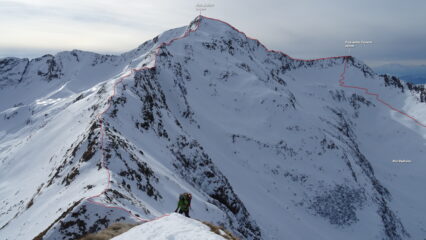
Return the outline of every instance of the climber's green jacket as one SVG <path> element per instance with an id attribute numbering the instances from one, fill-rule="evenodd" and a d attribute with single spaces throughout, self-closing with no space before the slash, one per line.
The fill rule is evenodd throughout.
<path id="1" fill-rule="evenodd" d="M 188 211 L 190 207 L 191 199 L 191 197 L 187 194 L 182 194 L 179 199 L 177 207 L 177 209 L 179 209 L 183 211 Z"/>

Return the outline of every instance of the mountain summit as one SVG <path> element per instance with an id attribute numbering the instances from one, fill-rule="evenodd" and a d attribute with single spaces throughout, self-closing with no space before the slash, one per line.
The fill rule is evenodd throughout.
<path id="1" fill-rule="evenodd" d="M 103 55 L 75 50 L 33 59 L 0 58 L 0 239 L 76 239 L 88 233 L 96 232 L 116 222 L 144 222 L 171 212 L 175 209 L 179 194 L 185 192 L 193 193 L 191 217 L 223 226 L 243 239 L 417 239 L 426 236 L 426 212 L 424 187 L 426 163 L 424 158 L 426 139 L 426 91 L 424 86 L 406 83 L 394 77 L 378 75 L 360 61 L 348 56 L 309 60 L 294 59 L 280 52 L 269 50 L 257 40 L 250 38 L 230 25 L 219 20 L 199 16 L 187 26 L 167 31 L 131 51 L 118 55 Z"/>

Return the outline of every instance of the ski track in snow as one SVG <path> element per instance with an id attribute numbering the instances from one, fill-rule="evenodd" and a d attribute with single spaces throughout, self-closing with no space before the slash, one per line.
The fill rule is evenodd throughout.
<path id="1" fill-rule="evenodd" d="M 132 69 L 127 73 L 122 76 L 114 83 L 112 95 L 109 96 L 107 101 L 108 105 L 105 110 L 96 116 L 99 122 L 101 135 L 100 144 L 100 150 L 102 153 L 101 166 L 105 169 L 107 176 L 107 184 L 103 191 L 98 194 L 85 198 L 88 202 L 108 208 L 117 209 L 127 212 L 131 216 L 141 222 L 148 222 L 153 221 L 170 215 L 166 214 L 150 220 L 142 218 L 123 207 L 108 205 L 94 200 L 102 195 L 110 189 L 111 179 L 111 172 L 105 164 L 105 154 L 103 146 L 104 131 L 103 120 L 103 115 L 108 111 L 111 106 L 111 100 L 116 94 L 116 88 L 124 79 L 133 75 L 137 72 L 156 67 L 156 60 L 160 47 L 171 45 L 174 41 L 182 39 L 188 36 L 191 32 L 195 32 L 199 27 L 202 18 L 208 19 L 226 24 L 234 30 L 242 34 L 247 38 L 258 42 L 267 52 L 271 52 L 281 54 L 291 59 L 301 61 L 313 61 L 342 58 L 344 61 L 344 67 L 342 72 L 339 77 L 339 86 L 347 88 L 362 90 L 368 95 L 374 96 L 376 100 L 392 110 L 397 112 L 413 120 L 418 125 L 426 128 L 426 124 L 422 123 L 415 118 L 400 110 L 395 108 L 380 98 L 379 94 L 370 92 L 369 89 L 357 86 L 345 85 L 345 75 L 347 67 L 347 59 L 352 56 L 339 56 L 311 59 L 302 59 L 294 58 L 280 51 L 269 49 L 257 39 L 248 36 L 230 24 L 221 20 L 200 15 L 199 14 L 200 20 L 194 29 L 189 29 L 181 36 L 162 43 L 155 49 L 153 66 L 149 67 L 144 67 L 137 69 Z"/>

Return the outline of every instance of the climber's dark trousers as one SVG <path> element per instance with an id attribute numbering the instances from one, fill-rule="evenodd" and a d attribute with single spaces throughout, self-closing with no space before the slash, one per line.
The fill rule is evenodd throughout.
<path id="1" fill-rule="evenodd" d="M 190 217 L 189 214 L 189 210 L 184 211 L 180 209 L 179 212 L 181 214 L 183 214 L 184 213 L 186 217 L 190 218 L 188 217 Z"/>

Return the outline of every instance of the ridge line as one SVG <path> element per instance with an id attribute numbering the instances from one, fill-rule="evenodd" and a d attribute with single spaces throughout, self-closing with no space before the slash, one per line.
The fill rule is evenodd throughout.
<path id="1" fill-rule="evenodd" d="M 368 88 L 361 87 L 352 85 L 346 85 L 345 82 L 345 75 L 347 67 L 347 59 L 345 59 L 344 64 L 344 69 L 340 76 L 338 83 L 339 83 L 339 86 L 347 88 L 356 89 L 364 91 L 365 94 L 375 97 L 377 101 L 381 103 L 390 109 L 396 112 L 401 114 L 406 117 L 410 118 L 412 120 L 418 125 L 426 128 L 426 124 L 423 123 L 418 120 L 414 117 L 394 107 L 380 98 L 379 94 L 371 92 Z"/>
<path id="2" fill-rule="evenodd" d="M 153 66 L 147 67 L 149 66 L 142 67 L 138 69 L 132 68 L 126 73 L 115 81 L 113 87 L 113 93 L 109 96 L 107 100 L 108 106 L 100 113 L 95 117 L 100 125 L 100 131 L 101 135 L 100 140 L 100 149 L 102 153 L 101 166 L 105 169 L 107 176 L 107 184 L 105 188 L 99 193 L 95 195 L 84 198 L 89 202 L 103 207 L 121 210 L 126 212 L 132 217 L 136 219 L 141 222 L 146 222 L 153 221 L 165 216 L 168 216 L 168 213 L 151 220 L 144 219 L 139 216 L 128 209 L 124 208 L 125 207 L 107 205 L 107 204 L 93 200 L 95 198 L 99 197 L 104 194 L 111 189 L 111 174 L 109 169 L 105 163 L 105 153 L 103 143 L 104 136 L 105 132 L 103 122 L 103 115 L 109 110 L 111 106 L 111 102 L 112 98 L 116 95 L 116 88 L 118 84 L 122 83 L 124 79 L 136 73 L 147 69 L 151 69 L 155 68 L 158 54 L 161 47 L 169 45 L 175 41 L 182 39 L 188 36 L 191 32 L 195 32 L 198 28 L 200 24 L 201 20 L 197 24 L 195 29 L 188 28 L 183 35 L 172 39 L 166 42 L 163 42 L 156 47 L 154 51 L 154 62 Z"/>
<path id="3" fill-rule="evenodd" d="M 347 65 L 347 59 L 353 56 L 348 55 L 344 56 L 335 56 L 322 58 L 306 59 L 294 58 L 283 52 L 278 50 L 272 50 L 268 48 L 262 43 L 258 39 L 250 37 L 230 24 L 222 20 L 201 15 L 196 18 L 199 18 L 194 29 L 189 28 L 190 24 L 183 35 L 172 39 L 166 42 L 163 42 L 156 47 L 154 51 L 154 58 L 153 65 L 149 67 L 147 66 L 139 68 L 132 68 L 126 73 L 115 81 L 113 87 L 113 93 L 108 97 L 107 101 L 108 105 L 105 110 L 98 114 L 95 118 L 99 122 L 101 135 L 99 144 L 101 152 L 102 152 L 101 165 L 106 171 L 108 181 L 106 186 L 103 191 L 95 195 L 84 198 L 89 202 L 107 208 L 118 209 L 127 212 L 132 217 L 141 222 L 147 222 L 156 220 L 169 215 L 170 214 L 165 214 L 156 218 L 149 220 L 141 218 L 138 214 L 135 214 L 131 211 L 123 207 L 117 206 L 113 206 L 98 202 L 93 199 L 101 196 L 111 189 L 111 173 L 105 163 L 105 153 L 103 143 L 105 132 L 103 122 L 103 115 L 111 108 L 111 100 L 116 94 L 116 87 L 123 82 L 124 79 L 140 71 L 155 68 L 158 55 L 160 48 L 171 44 L 175 41 L 188 37 L 190 33 L 198 30 L 200 26 L 202 18 L 204 18 L 223 23 L 242 34 L 248 39 L 256 41 L 268 52 L 277 53 L 287 57 L 290 59 L 298 61 L 303 61 L 307 62 L 342 58 L 344 63 L 344 69 L 339 78 L 339 86 L 349 88 L 364 90 L 366 94 L 371 95 L 376 97 L 376 100 L 380 102 L 389 108 L 404 115 L 415 121 L 419 125 L 426 128 L 426 126 L 413 117 L 393 107 L 381 99 L 378 94 L 372 93 L 366 88 L 359 87 L 355 86 L 345 85 L 345 76 Z"/>

